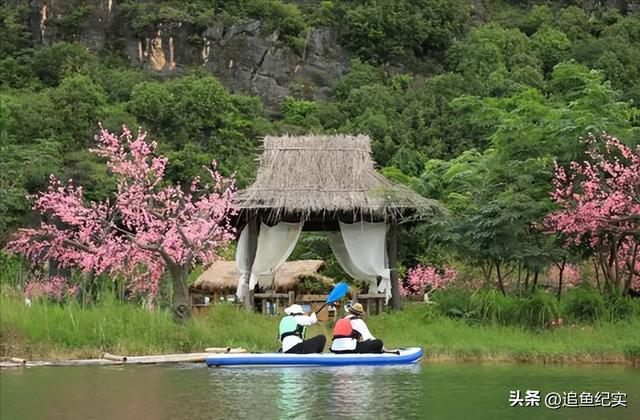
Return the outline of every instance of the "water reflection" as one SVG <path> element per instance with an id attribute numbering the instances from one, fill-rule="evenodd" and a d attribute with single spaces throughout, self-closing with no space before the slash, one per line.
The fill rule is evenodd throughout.
<path id="1" fill-rule="evenodd" d="M 533 419 L 560 419 L 593 420 L 605 418 L 640 420 L 640 376 L 637 369 L 614 367 L 558 367 L 518 365 L 434 364 L 388 367 L 289 368 L 207 368 L 202 365 L 189 364 L 180 366 L 147 366 L 44 368 L 13 370 L 0 370 L 0 419 L 137 419 L 141 420 L 184 419 L 335 419 L 349 418 L 384 419 L 428 418 Z M 568 409 L 555 411 L 542 408 L 509 408 L 508 397 L 510 389 L 538 389 L 542 392 L 585 391 L 622 391 L 628 393 L 629 406 L 624 409 Z"/>
<path id="2" fill-rule="evenodd" d="M 279 414 L 278 418 L 324 418 L 328 417 L 347 418 L 365 418 L 380 417 L 391 418 L 390 414 L 406 399 L 420 394 L 420 365 L 384 367 L 356 366 L 317 368 L 279 368 L 279 394 L 277 402 Z M 406 417 L 406 407 L 401 410 Z"/>

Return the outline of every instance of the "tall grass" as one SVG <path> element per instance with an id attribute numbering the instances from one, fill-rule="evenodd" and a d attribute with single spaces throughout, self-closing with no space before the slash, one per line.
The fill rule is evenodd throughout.
<path id="1" fill-rule="evenodd" d="M 593 325 L 582 324 L 576 325 L 566 325 L 562 328 L 537 330 L 521 326 L 506 326 L 493 323 L 469 323 L 443 316 L 432 306 L 414 304 L 407 305 L 402 312 L 370 317 L 369 326 L 373 334 L 383 339 L 388 347 L 415 345 L 423 345 L 430 354 L 437 356 L 449 356 L 460 358 L 500 359 L 530 361 L 573 361 L 622 362 L 640 357 L 640 317 L 634 317 L 625 321 L 609 322 L 600 322 Z"/>
<path id="2" fill-rule="evenodd" d="M 210 314 L 195 318 L 182 325 L 176 325 L 168 311 L 160 309 L 149 310 L 119 301 L 104 293 L 99 302 L 92 306 L 82 307 L 74 302 L 60 304 L 44 301 L 36 301 L 29 308 L 19 299 L 4 291 L 0 297 L 0 355 L 7 356 L 21 354 L 25 356 L 52 357 L 59 355 L 72 355 L 76 357 L 96 357 L 103 351 L 128 354 L 128 355 L 195 351 L 202 351 L 209 346 L 240 346 L 253 350 L 277 350 L 277 319 L 248 313 L 230 305 L 219 305 Z"/>
<path id="3" fill-rule="evenodd" d="M 521 295 L 504 295 L 496 289 L 482 289 L 475 292 L 462 288 L 457 288 L 438 290 L 432 293 L 431 298 L 440 314 L 451 317 L 489 324 L 524 326 L 536 329 L 546 329 L 554 321 L 561 319 L 565 323 L 597 323 L 603 321 L 622 321 L 634 317 L 640 317 L 640 300 L 618 295 L 604 295 L 587 283 L 584 283 L 567 291 L 560 301 L 555 295 L 543 290 L 538 290 Z"/>
<path id="4" fill-rule="evenodd" d="M 38 300 L 29 308 L 14 294 L 5 290 L 0 295 L 0 357 L 16 356 L 34 359 L 97 357 L 104 351 L 127 355 L 184 352 L 199 352 L 209 346 L 238 346 L 254 351 L 274 351 L 278 349 L 277 332 L 279 318 L 250 313 L 231 305 L 217 305 L 206 315 L 194 318 L 183 325 L 175 325 L 169 312 L 159 309 L 151 311 L 119 301 L 106 294 L 94 306 L 82 307 L 75 303 L 57 304 Z M 596 323 L 592 325 L 583 324 L 550 330 L 488 323 L 472 323 L 442 315 L 435 305 L 408 304 L 403 311 L 368 317 L 367 321 L 373 334 L 382 339 L 387 347 L 420 345 L 425 347 L 430 355 L 460 358 L 523 360 L 558 359 L 563 361 L 582 360 L 622 362 L 631 355 L 640 358 L 640 317 L 631 317 L 625 321 Z M 312 326 L 309 335 L 322 333 L 330 338 L 329 324 Z"/>

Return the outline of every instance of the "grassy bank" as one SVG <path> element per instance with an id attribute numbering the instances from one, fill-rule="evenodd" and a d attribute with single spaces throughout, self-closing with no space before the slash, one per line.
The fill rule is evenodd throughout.
<path id="1" fill-rule="evenodd" d="M 31 359 L 98 357 L 103 351 L 130 355 L 201 351 L 208 346 L 241 346 L 253 351 L 277 350 L 278 346 L 276 339 L 278 318 L 247 313 L 230 305 L 219 305 L 206 315 L 193 319 L 183 326 L 174 324 L 169 313 L 162 310 L 149 311 L 107 298 L 92 308 L 82 308 L 75 303 L 63 305 L 38 302 L 27 308 L 17 297 L 5 293 L 0 298 L 0 357 L 16 356 Z M 413 304 L 398 312 L 369 317 L 369 323 L 373 333 L 384 340 L 387 347 L 418 345 L 426 347 L 429 360 L 518 361 L 574 363 L 633 363 L 640 358 L 640 321 L 637 317 L 624 321 L 591 325 L 566 326 L 558 329 L 537 331 L 526 328 L 488 324 L 471 325 L 464 322 L 437 315 L 424 305 Z M 331 333 L 327 325 L 319 325 L 311 328 L 310 334 Z"/>

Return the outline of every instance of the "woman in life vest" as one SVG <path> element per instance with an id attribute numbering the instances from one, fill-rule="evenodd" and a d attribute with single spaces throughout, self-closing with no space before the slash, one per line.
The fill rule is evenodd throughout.
<path id="1" fill-rule="evenodd" d="M 333 333 L 333 340 L 331 348 L 331 352 L 336 353 L 383 353 L 383 341 L 375 338 L 370 332 L 366 324 L 361 318 L 365 313 L 361 303 L 350 304 L 348 303 L 345 307 L 347 315 L 336 322 Z"/>
<path id="2" fill-rule="evenodd" d="M 317 323 L 317 318 L 315 312 L 309 316 L 304 314 L 303 308 L 299 304 L 294 304 L 285 309 L 286 316 L 281 320 L 279 327 L 279 338 L 282 344 L 282 353 L 289 353 L 303 354 L 312 353 L 322 353 L 326 342 L 326 337 L 323 335 L 319 335 L 307 340 L 304 339 L 306 327 L 307 326 Z"/>

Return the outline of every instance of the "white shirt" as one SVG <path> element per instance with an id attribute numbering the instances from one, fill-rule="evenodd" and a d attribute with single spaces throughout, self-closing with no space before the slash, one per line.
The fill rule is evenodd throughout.
<path id="1" fill-rule="evenodd" d="M 301 338 L 296 335 L 287 335 L 282 341 L 282 353 L 286 352 L 293 347 L 299 343 L 303 342 L 302 338 Z M 294 316 L 294 319 L 298 325 L 308 326 L 317 323 L 317 318 L 315 313 L 312 313 L 311 316 L 303 315 L 298 315 Z"/>
<path id="2" fill-rule="evenodd" d="M 355 350 L 358 341 L 354 338 L 345 337 L 347 338 L 337 338 L 332 341 L 331 351 L 336 351 Z"/>
<path id="3" fill-rule="evenodd" d="M 361 335 L 362 341 L 370 340 L 375 338 L 370 332 L 365 322 L 361 318 L 356 318 L 352 315 L 348 315 L 345 319 L 349 319 L 351 323 L 351 327 Z M 357 339 L 348 337 L 346 338 L 338 338 L 333 340 L 331 348 L 332 351 L 336 351 L 355 350 L 357 343 Z"/>
<path id="4" fill-rule="evenodd" d="M 358 318 L 350 318 L 352 328 L 360 333 L 362 341 L 370 340 L 375 338 L 370 332 L 366 324 L 362 319 Z"/>

